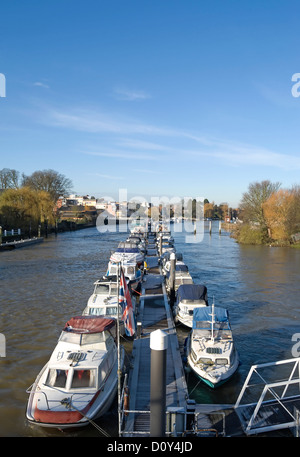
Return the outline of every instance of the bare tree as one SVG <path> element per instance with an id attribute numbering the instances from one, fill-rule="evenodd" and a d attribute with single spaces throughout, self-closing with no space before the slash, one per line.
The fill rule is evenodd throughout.
<path id="1" fill-rule="evenodd" d="M 12 188 L 17 189 L 19 186 L 19 172 L 14 169 L 4 168 L 0 171 L 0 189 L 7 189 Z"/>
<path id="2" fill-rule="evenodd" d="M 61 174 L 51 169 L 40 171 L 35 171 L 32 175 L 28 176 L 23 175 L 22 185 L 30 187 L 37 191 L 45 191 L 49 193 L 54 202 L 56 201 L 60 195 L 64 195 L 70 192 L 72 188 L 72 181 Z"/>

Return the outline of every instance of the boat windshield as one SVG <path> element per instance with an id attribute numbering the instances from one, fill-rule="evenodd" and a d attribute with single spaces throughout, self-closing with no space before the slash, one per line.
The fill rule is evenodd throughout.
<path id="1" fill-rule="evenodd" d="M 217 358 L 215 359 L 203 357 L 198 360 L 197 359 L 197 363 L 202 363 L 208 365 L 215 365 L 213 364 L 220 365 L 225 365 L 229 363 L 227 358 Z"/>
<path id="2" fill-rule="evenodd" d="M 97 284 L 95 288 L 95 293 L 101 295 L 108 295 L 109 293 L 109 284 Z"/>
<path id="3" fill-rule="evenodd" d="M 47 378 L 45 383 L 47 386 L 54 387 L 65 387 L 67 378 L 67 374 L 68 374 L 66 370 L 56 369 L 50 368 L 48 372 Z"/>
<path id="4" fill-rule="evenodd" d="M 79 333 L 67 332 L 63 331 L 60 337 L 59 341 L 62 341 L 75 344 L 81 345 L 99 343 L 105 341 L 104 333 L 103 332 L 99 333 L 89 333 L 91 334 L 85 333 L 81 334 Z"/>
<path id="5" fill-rule="evenodd" d="M 84 369 L 86 370 L 78 369 L 74 369 L 72 376 L 71 385 L 71 389 L 75 389 L 87 387 L 96 387 L 96 369 Z M 65 388 L 66 386 L 67 378 L 70 370 L 64 370 L 60 369 L 50 368 L 48 372 L 47 378 L 45 384 L 50 387 L 56 387 Z"/>
<path id="6" fill-rule="evenodd" d="M 96 369 L 90 369 L 86 370 L 74 369 L 71 385 L 71 389 L 81 388 L 88 387 L 96 387 Z"/>
<path id="7" fill-rule="evenodd" d="M 94 293 L 98 295 L 105 295 L 116 296 L 117 294 L 117 284 L 97 284 L 95 288 Z"/>
<path id="8" fill-rule="evenodd" d="M 106 306 L 104 307 L 90 307 L 89 309 L 89 313 L 90 315 L 107 316 L 113 316 L 117 315 L 117 306 Z"/>

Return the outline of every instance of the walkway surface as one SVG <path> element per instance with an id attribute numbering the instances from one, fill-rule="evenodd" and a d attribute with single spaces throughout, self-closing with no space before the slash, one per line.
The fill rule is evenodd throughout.
<path id="1" fill-rule="evenodd" d="M 142 326 L 141 337 L 134 341 L 132 367 L 128 381 L 130 396 L 130 411 L 137 411 L 128 415 L 123 432 L 123 436 L 146 436 L 150 434 L 150 374 L 151 364 L 150 333 L 158 329 L 164 330 L 168 335 L 166 378 L 166 405 L 167 411 L 171 408 L 185 408 L 188 394 L 176 331 L 170 309 L 164 284 L 164 279 L 158 261 L 157 251 L 154 242 L 149 237 L 146 262 L 148 266 L 148 272 L 144 277 L 142 292 L 137 320 Z"/>

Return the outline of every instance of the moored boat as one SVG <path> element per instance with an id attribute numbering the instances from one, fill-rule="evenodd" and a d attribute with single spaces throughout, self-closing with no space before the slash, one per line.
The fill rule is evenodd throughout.
<path id="1" fill-rule="evenodd" d="M 239 365 L 239 356 L 234 344 L 233 337 L 227 310 L 223 308 L 213 306 L 202 307 L 195 309 L 193 315 L 193 325 L 192 330 L 188 336 L 186 348 L 187 352 L 187 360 L 189 365 L 195 374 L 205 383 L 214 389 L 230 379 L 237 369 Z"/>
<path id="2" fill-rule="evenodd" d="M 27 391 L 29 395 L 26 416 L 30 423 L 44 427 L 64 429 L 88 425 L 90 421 L 99 418 L 109 410 L 117 392 L 118 382 L 118 349 L 116 341 L 116 320 L 93 316 L 78 316 L 70 319 L 63 329 L 57 344 L 49 360 L 40 372 L 32 386 Z M 120 347 L 121 370 L 124 362 L 124 349 Z"/>
<path id="3" fill-rule="evenodd" d="M 110 261 L 117 263 L 117 262 L 126 261 L 134 261 L 139 266 L 143 265 L 144 259 L 144 255 L 139 249 L 135 243 L 127 242 L 120 242 L 116 250 L 112 253 L 110 257 Z"/>
<path id="4" fill-rule="evenodd" d="M 112 276 L 116 276 L 118 273 L 119 265 L 123 270 L 125 278 L 130 289 L 133 294 L 139 294 L 141 289 L 141 283 L 143 278 L 144 270 L 144 264 L 139 267 L 137 262 L 124 259 L 117 263 L 109 260 L 106 276 L 108 278 Z"/>
<path id="5" fill-rule="evenodd" d="M 177 292 L 176 301 L 174 305 L 173 313 L 175 322 L 181 323 L 187 327 L 192 328 L 193 320 L 193 313 L 195 308 L 208 306 L 207 292 L 207 288 L 203 285 L 193 284 L 183 284 L 179 286 Z"/>
<path id="6" fill-rule="evenodd" d="M 97 316 L 102 316 L 104 317 L 118 319 L 119 315 L 120 329 L 120 333 L 122 336 L 125 332 L 124 325 L 122 318 L 123 311 L 120 302 L 118 304 L 118 280 L 116 275 L 114 276 L 104 277 L 96 281 L 95 280 L 93 294 L 89 297 L 87 305 L 82 312 L 82 315 Z M 131 301 L 134 312 L 136 305 L 136 301 L 135 297 L 131 294 Z"/>

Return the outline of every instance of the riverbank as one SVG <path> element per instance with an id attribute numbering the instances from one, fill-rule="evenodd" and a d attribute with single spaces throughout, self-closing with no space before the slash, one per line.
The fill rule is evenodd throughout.
<path id="1" fill-rule="evenodd" d="M 264 233 L 257 227 L 249 227 L 249 225 L 225 223 L 222 223 L 222 229 L 230 233 L 231 238 L 235 239 L 238 244 L 245 245 L 257 245 L 275 247 L 289 247 L 293 248 L 298 249 L 300 248 L 300 239 L 298 242 L 299 234 L 294 235 L 288 240 L 273 240 Z M 293 236 L 296 241 L 293 241 Z"/>

